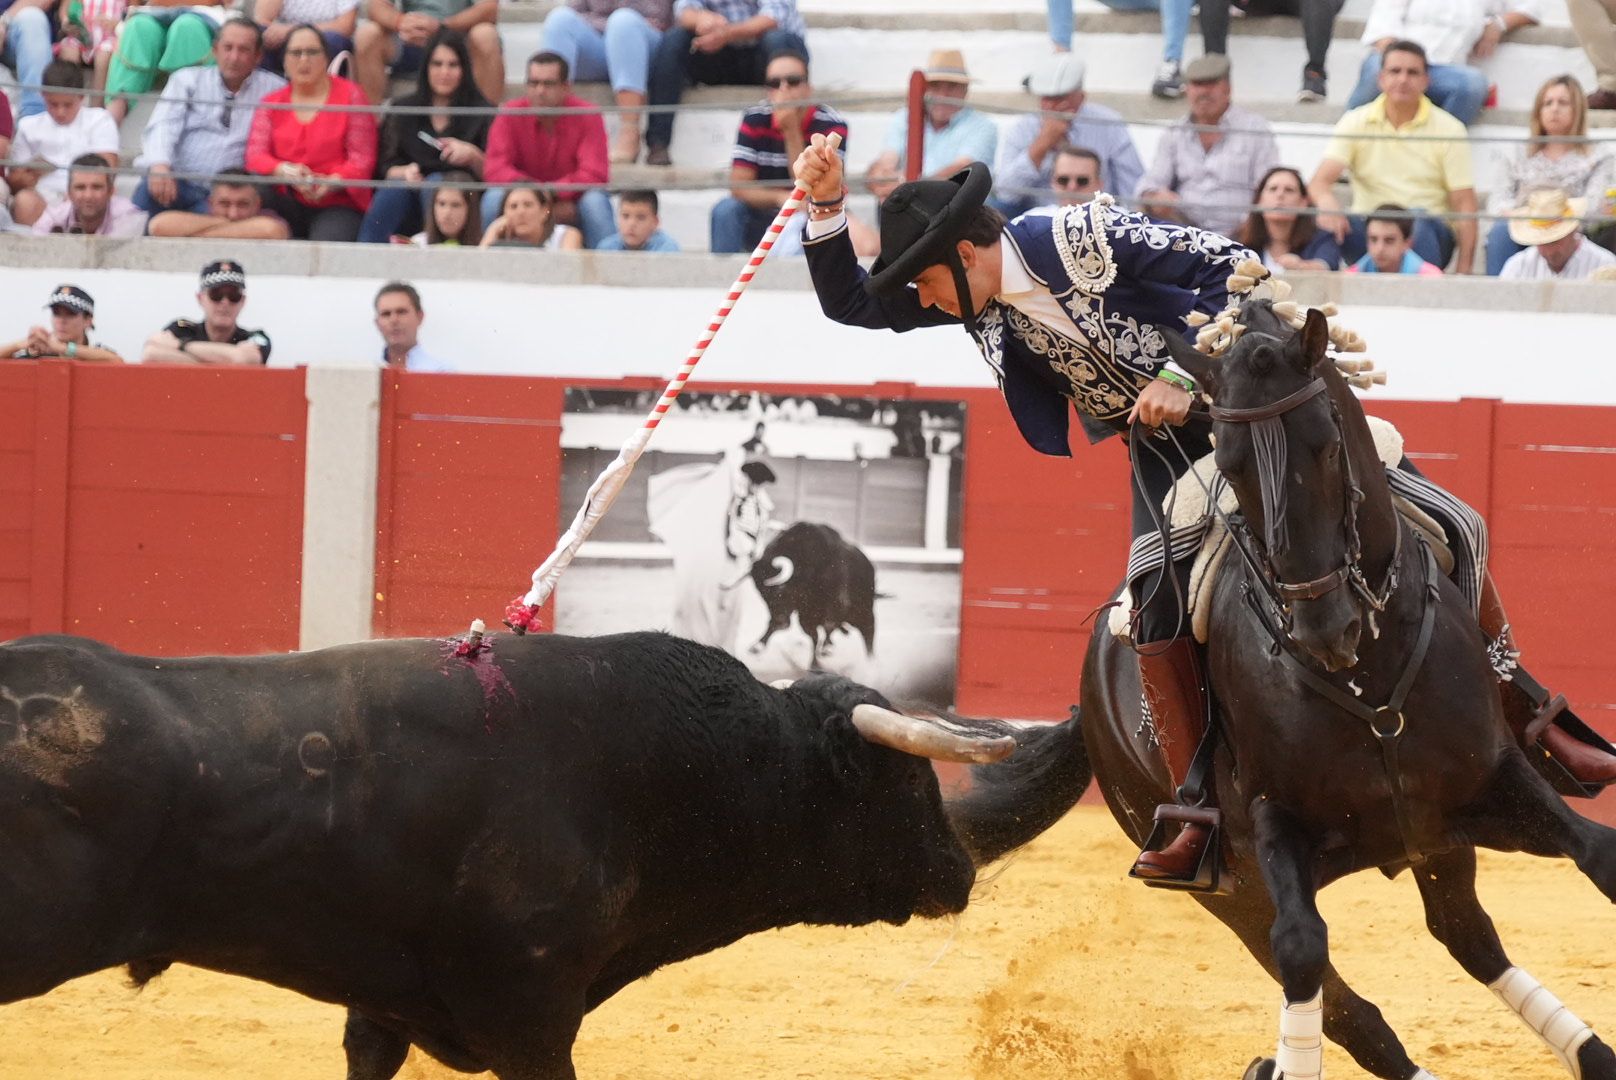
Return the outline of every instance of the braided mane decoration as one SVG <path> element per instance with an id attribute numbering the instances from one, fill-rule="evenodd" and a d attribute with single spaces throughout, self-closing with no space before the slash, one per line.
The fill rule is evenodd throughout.
<path id="1" fill-rule="evenodd" d="M 1272 310 L 1277 318 L 1299 331 L 1305 323 L 1309 308 L 1289 298 L 1292 289 L 1288 282 L 1277 278 L 1257 259 L 1245 259 L 1239 263 L 1227 281 L 1228 301 L 1223 311 L 1214 318 L 1202 312 L 1192 312 L 1184 319 L 1190 327 L 1200 327 L 1196 340 L 1196 349 L 1211 356 L 1222 357 L 1247 329 L 1239 320 L 1244 301 L 1265 298 L 1272 300 Z M 1364 390 L 1386 382 L 1385 372 L 1375 370 L 1373 362 L 1366 358 L 1350 359 L 1340 354 L 1364 352 L 1367 346 L 1363 336 L 1337 322 L 1338 309 L 1334 303 L 1325 303 L 1318 308 L 1328 319 L 1330 343 L 1336 366 L 1351 386 Z M 1266 297 L 1258 297 L 1259 286 L 1266 289 Z"/>

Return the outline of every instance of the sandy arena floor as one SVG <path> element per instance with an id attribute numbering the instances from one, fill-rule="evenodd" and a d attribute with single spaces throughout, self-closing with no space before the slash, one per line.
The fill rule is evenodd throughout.
<path id="1" fill-rule="evenodd" d="M 585 1080 L 732 1080 L 739 1077 L 1024 1080 L 1237 1080 L 1248 1060 L 1272 1045 L 1278 992 L 1228 933 L 1189 900 L 1148 890 L 1122 878 L 1132 852 L 1103 810 L 1084 807 L 1010 862 L 959 921 L 851 931 L 801 928 L 758 936 L 633 985 L 586 1020 L 575 1053 Z M 254 983 L 178 967 L 137 995 L 113 972 L 85 978 L 40 999 L 0 1009 L 0 1077 L 32 1080 L 212 1080 L 333 1080 L 343 1075 L 340 1010 Z M 1472 983 L 1425 933 L 1413 884 L 1363 874 L 1326 892 L 1322 904 L 1338 965 L 1356 988 L 1381 1006 L 1417 1061 L 1445 1080 L 1544 1080 L 1564 1076 L 1538 1041 L 1482 987 Z M 1610 993 L 1616 913 L 1569 864 L 1484 854 L 1480 889 L 1516 962 L 1530 970 L 1598 1030 L 1616 1033 L 1616 996 Z M 401 1075 L 414 1080 L 460 1076 L 414 1054 Z M 1365 1076 L 1333 1046 L 1326 1061 L 1333 1080 Z"/>

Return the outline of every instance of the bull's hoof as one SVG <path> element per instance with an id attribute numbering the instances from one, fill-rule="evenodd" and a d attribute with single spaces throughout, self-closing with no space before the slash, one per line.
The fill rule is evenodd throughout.
<path id="1" fill-rule="evenodd" d="M 1616 1053 L 1596 1035 L 1581 1046 L 1577 1056 L 1582 1080 L 1616 1080 Z"/>
<path id="2" fill-rule="evenodd" d="M 1256 1058 L 1249 1064 L 1241 1080 L 1278 1080 L 1278 1072 L 1276 1063 L 1274 1059 L 1262 1058 Z"/>

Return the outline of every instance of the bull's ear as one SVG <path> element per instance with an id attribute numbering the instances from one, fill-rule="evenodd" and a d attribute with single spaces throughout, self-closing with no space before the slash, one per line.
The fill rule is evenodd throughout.
<path id="1" fill-rule="evenodd" d="M 1209 393 L 1213 392 L 1220 364 L 1218 359 L 1203 353 L 1176 331 L 1168 327 L 1157 325 L 1157 329 L 1164 339 L 1169 357 L 1181 367 L 1192 375 L 1200 386 Z"/>
<path id="2" fill-rule="evenodd" d="M 1310 308 L 1307 312 L 1304 325 L 1289 345 L 1298 367 L 1304 375 L 1312 373 L 1326 362 L 1329 343 L 1329 331 L 1328 320 L 1324 313 L 1316 308 Z"/>

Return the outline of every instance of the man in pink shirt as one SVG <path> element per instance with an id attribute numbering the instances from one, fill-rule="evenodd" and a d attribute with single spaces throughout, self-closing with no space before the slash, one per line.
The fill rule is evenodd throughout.
<path id="1" fill-rule="evenodd" d="M 33 233 L 41 235 L 59 233 L 122 237 L 138 237 L 144 233 L 148 216 L 136 207 L 130 199 L 114 194 L 112 176 L 106 172 L 106 163 L 100 154 L 83 154 L 73 161 L 68 183 L 68 199 L 46 209 L 33 225 Z"/>
<path id="2" fill-rule="evenodd" d="M 510 111 L 531 108 L 592 108 L 590 103 L 572 94 L 567 61 L 553 52 L 538 52 L 527 63 L 527 96 L 506 102 L 491 126 L 485 157 L 484 177 L 492 186 L 523 181 L 556 186 L 556 221 L 581 228 L 586 246 L 592 248 L 616 231 L 610 199 L 602 187 L 582 191 L 560 185 L 605 184 L 608 178 L 607 139 L 603 118 L 598 111 L 547 116 L 524 115 Z M 490 187 L 482 202 L 483 221 L 492 221 L 499 216 L 504 193 L 500 187 Z"/>

